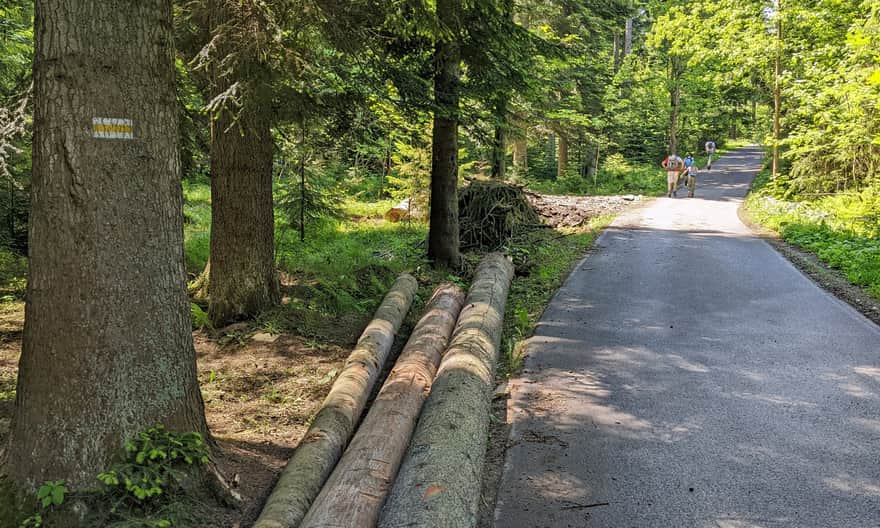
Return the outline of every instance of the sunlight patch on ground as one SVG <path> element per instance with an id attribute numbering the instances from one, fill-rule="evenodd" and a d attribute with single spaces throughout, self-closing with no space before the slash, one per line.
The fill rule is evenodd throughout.
<path id="1" fill-rule="evenodd" d="M 840 473 L 832 477 L 827 478 L 823 480 L 826 486 L 832 489 L 849 494 L 856 494 L 880 497 L 880 482 L 873 480 L 869 480 L 844 473 Z"/>
<path id="2" fill-rule="evenodd" d="M 860 366 L 853 369 L 856 373 L 870 378 L 875 381 L 880 382 L 880 367 L 870 366 Z"/>

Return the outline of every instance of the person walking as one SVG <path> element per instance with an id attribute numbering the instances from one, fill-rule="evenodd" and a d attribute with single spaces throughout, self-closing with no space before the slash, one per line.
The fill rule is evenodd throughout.
<path id="1" fill-rule="evenodd" d="M 697 175 L 699 168 L 694 164 L 692 164 L 686 168 L 686 183 L 688 190 L 688 197 L 693 199 L 695 192 Z"/>
<path id="2" fill-rule="evenodd" d="M 705 143 L 705 150 L 708 157 L 707 168 L 708 171 L 711 171 L 712 162 L 712 158 L 716 150 L 716 145 L 714 141 L 710 140 Z"/>
<path id="3" fill-rule="evenodd" d="M 681 181 L 679 186 L 685 185 L 687 180 L 687 176 L 689 169 L 695 165 L 695 161 L 692 154 L 688 154 L 684 160 L 684 169 L 682 175 L 684 177 Z"/>
<path id="4" fill-rule="evenodd" d="M 666 170 L 667 178 L 667 197 L 672 197 L 676 196 L 676 192 L 678 185 L 678 181 L 679 175 L 684 166 L 684 161 L 674 153 L 670 153 L 661 163 L 661 166 Z"/>

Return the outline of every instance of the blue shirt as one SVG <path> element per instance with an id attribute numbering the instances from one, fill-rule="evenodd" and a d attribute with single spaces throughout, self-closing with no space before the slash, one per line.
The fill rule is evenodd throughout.
<path id="1" fill-rule="evenodd" d="M 685 167 L 690 167 L 694 164 L 694 160 L 691 156 L 687 156 L 684 161 Z"/>

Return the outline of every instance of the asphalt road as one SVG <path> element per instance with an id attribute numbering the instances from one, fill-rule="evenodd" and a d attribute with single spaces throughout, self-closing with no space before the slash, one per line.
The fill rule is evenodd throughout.
<path id="1" fill-rule="evenodd" d="M 497 528 L 589 527 L 850 528 L 880 527 L 880 328 L 814 284 L 741 223 L 736 212 L 760 163 L 760 150 L 746 147 L 721 159 L 698 181 L 697 198 L 659 199 L 618 219 L 598 240 L 596 249 L 578 265 L 545 313 L 529 346 L 524 375 L 511 387 L 510 414 L 513 426 L 495 517 Z"/>

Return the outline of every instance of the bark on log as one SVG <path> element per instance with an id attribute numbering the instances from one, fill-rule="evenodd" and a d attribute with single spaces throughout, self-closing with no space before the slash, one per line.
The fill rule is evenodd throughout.
<path id="1" fill-rule="evenodd" d="M 464 302 L 465 294 L 460 288 L 452 284 L 443 284 L 436 290 L 400 357 L 354 438 L 303 521 L 301 528 L 338 527 L 374 527 L 384 500 L 393 482 L 432 382 L 442 355 L 447 345 Z"/>
<path id="2" fill-rule="evenodd" d="M 386 360 L 396 334 L 410 306 L 417 289 L 417 282 L 411 275 L 402 274 L 383 301 L 372 320 L 363 333 L 309 429 L 288 463 L 253 528 L 285 528 L 297 526 L 305 515 L 342 453 L 352 434 L 370 393 Z"/>
<path id="3" fill-rule="evenodd" d="M 499 253 L 485 257 L 478 269 L 464 308 L 460 315 L 448 350 L 442 361 L 427 402 L 391 493 L 380 517 L 379 526 L 383 528 L 419 527 L 470 528 L 476 526 L 483 464 L 488 433 L 488 424 L 496 361 L 501 336 L 504 308 L 514 270 L 512 263 Z"/>

